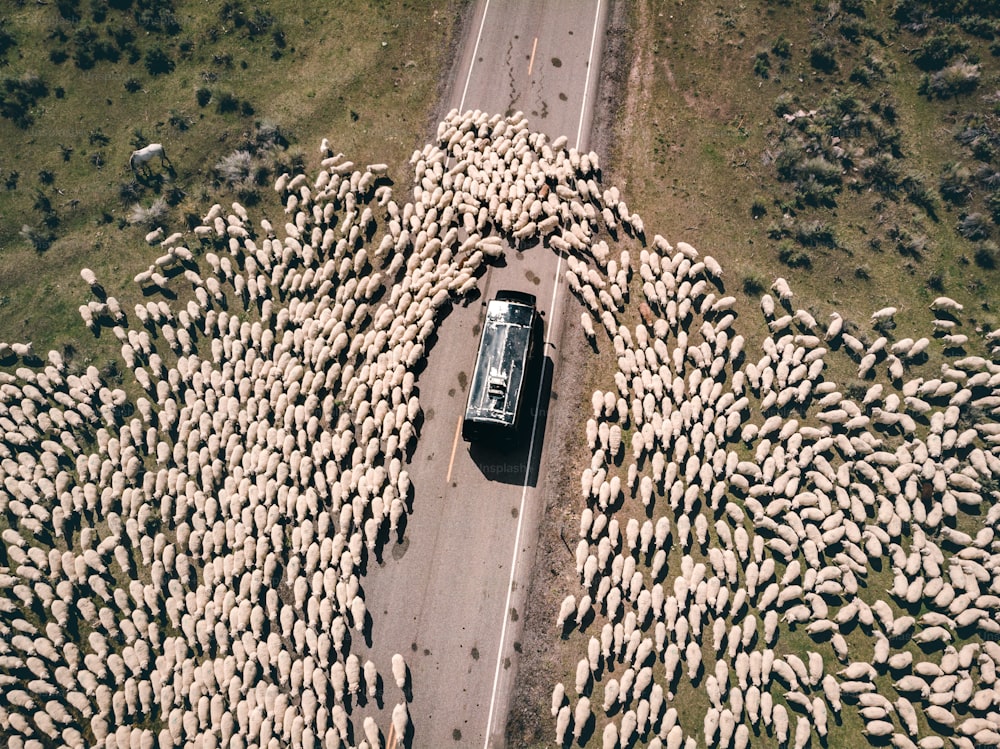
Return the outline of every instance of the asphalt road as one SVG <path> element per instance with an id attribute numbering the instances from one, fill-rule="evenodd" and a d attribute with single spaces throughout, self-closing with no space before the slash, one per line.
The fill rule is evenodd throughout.
<path id="1" fill-rule="evenodd" d="M 372 560 L 363 584 L 372 619 L 371 656 L 386 675 L 392 653 L 402 652 L 410 669 L 412 747 L 501 747 L 510 698 L 524 598 L 542 506 L 537 489 L 544 475 L 546 441 L 565 437 L 544 433 L 550 390 L 558 394 L 561 310 L 565 297 L 562 260 L 546 248 L 537 246 L 524 252 L 508 252 L 505 266 L 492 268 L 480 283 L 481 295 L 464 307 L 454 308 L 443 324 L 418 383 L 425 420 L 409 469 L 414 487 L 413 504 L 401 542 L 390 544 L 383 560 Z M 550 0 L 546 2 L 479 0 L 460 52 L 457 75 L 445 111 L 453 107 L 505 113 L 523 110 L 534 127 L 586 150 L 607 9 L 607 0 Z M 530 443 L 509 454 L 471 450 L 458 433 L 474 362 L 484 304 L 502 287 L 535 293 L 546 323 L 546 368 Z M 389 734 L 389 714 L 400 694 L 393 683 L 386 683 L 383 728 Z"/>

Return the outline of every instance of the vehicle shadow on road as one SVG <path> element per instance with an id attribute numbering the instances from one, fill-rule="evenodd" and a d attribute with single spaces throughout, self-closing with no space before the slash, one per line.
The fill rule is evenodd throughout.
<path id="1" fill-rule="evenodd" d="M 523 421 L 519 436 L 513 445 L 506 448 L 478 443 L 471 443 L 469 449 L 471 458 L 487 480 L 505 484 L 536 487 L 537 483 L 540 459 L 544 442 L 552 385 L 553 363 L 550 357 L 544 356 L 540 365 L 534 369 L 525 385 L 525 393 L 530 394 L 530 402 L 524 404 Z M 534 428 L 534 443 L 532 446 L 532 432 Z"/>

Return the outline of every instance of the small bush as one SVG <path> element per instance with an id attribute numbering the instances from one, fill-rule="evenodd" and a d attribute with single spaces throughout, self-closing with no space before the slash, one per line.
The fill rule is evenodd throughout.
<path id="1" fill-rule="evenodd" d="M 165 198 L 169 206 L 175 207 L 180 204 L 186 195 L 183 189 L 176 185 L 170 185 L 165 192 Z"/>
<path id="2" fill-rule="evenodd" d="M 951 59 L 967 50 L 969 45 L 964 41 L 943 33 L 937 33 L 927 38 L 914 52 L 913 60 L 917 67 L 928 73 L 938 71 L 945 67 Z"/>
<path id="3" fill-rule="evenodd" d="M 783 35 L 779 35 L 772 46 L 771 51 L 776 56 L 783 59 L 788 59 L 791 55 L 791 44 Z"/>
<path id="4" fill-rule="evenodd" d="M 183 112 L 175 109 L 171 109 L 168 118 L 168 122 L 171 126 L 180 131 L 185 131 L 189 128 L 191 121 L 189 117 Z"/>
<path id="5" fill-rule="evenodd" d="M 763 198 L 759 197 L 755 197 L 753 200 L 750 211 L 751 216 L 755 221 L 761 218 L 768 212 Z"/>
<path id="6" fill-rule="evenodd" d="M 809 58 L 811 66 L 820 72 L 828 74 L 834 72 L 837 68 L 836 53 L 836 48 L 832 41 L 826 39 L 822 39 L 813 43 L 810 49 Z"/>
<path id="7" fill-rule="evenodd" d="M 5 189 L 9 191 L 14 191 L 17 189 L 19 177 L 19 171 L 13 170 L 5 177 Z"/>
<path id="8" fill-rule="evenodd" d="M 994 223 L 1000 225 L 1000 191 L 997 191 L 990 194 L 986 199 L 986 206 Z"/>
<path id="9" fill-rule="evenodd" d="M 130 139 L 130 144 L 132 148 L 137 149 L 143 148 L 150 143 L 149 139 L 144 135 L 140 127 L 133 128 L 133 130 Z"/>
<path id="10" fill-rule="evenodd" d="M 135 41 L 135 34 L 129 27 L 122 24 L 107 29 L 107 33 L 112 38 L 119 49 L 124 50 Z"/>
<path id="11" fill-rule="evenodd" d="M 239 100 L 231 92 L 225 92 L 220 94 L 217 100 L 216 107 L 218 113 L 221 114 L 236 112 L 239 108 Z"/>
<path id="12" fill-rule="evenodd" d="M 779 260 L 783 263 L 792 268 L 811 268 L 811 260 L 809 255 L 786 242 L 779 249 Z"/>
<path id="13" fill-rule="evenodd" d="M 120 183 L 118 189 L 118 197 L 123 205 L 128 205 L 136 202 L 141 198 L 143 191 L 142 185 L 135 180 Z"/>
<path id="14" fill-rule="evenodd" d="M 17 43 L 16 39 L 4 26 L 6 22 L 4 21 L 0 21 L 0 64 L 7 62 L 7 54 Z"/>
<path id="15" fill-rule="evenodd" d="M 767 52 L 760 52 L 755 56 L 753 70 L 753 74 L 764 79 L 769 78 L 770 64 L 770 60 Z"/>
<path id="16" fill-rule="evenodd" d="M 152 48 L 145 53 L 144 60 L 144 64 L 148 73 L 153 76 L 168 74 L 174 70 L 175 64 L 166 52 L 159 48 Z"/>
<path id="17" fill-rule="evenodd" d="M 52 171 L 43 169 L 38 172 L 38 176 L 39 182 L 43 185 L 52 185 L 55 180 L 55 176 Z"/>
<path id="18" fill-rule="evenodd" d="M 914 173 L 909 173 L 903 177 L 900 184 L 909 201 L 915 205 L 923 209 L 931 218 L 935 217 L 937 208 L 934 193 L 926 184 L 924 178 L 920 174 Z"/>
<path id="19" fill-rule="evenodd" d="M 261 120 L 256 123 L 253 141 L 256 148 L 262 150 L 269 150 L 273 148 L 287 148 L 290 141 L 291 135 L 279 125 L 270 120 Z"/>
<path id="20" fill-rule="evenodd" d="M 821 245 L 830 246 L 834 246 L 836 242 L 835 234 L 833 228 L 828 224 L 819 220 L 815 220 L 799 224 L 795 230 L 795 239 L 801 244 L 807 246 L 816 246 Z"/>
<path id="21" fill-rule="evenodd" d="M 54 233 L 25 224 L 21 228 L 19 233 L 22 238 L 29 242 L 38 253 L 44 252 L 50 248 L 55 238 Z"/>
<path id="22" fill-rule="evenodd" d="M 88 141 L 90 145 L 103 146 L 107 145 L 110 141 L 110 138 L 104 134 L 101 128 L 95 128 L 88 133 Z"/>
<path id="23" fill-rule="evenodd" d="M 18 78 L 7 77 L 0 81 L 0 115 L 22 129 L 27 129 L 34 121 L 31 111 L 37 105 L 38 101 L 48 95 L 49 91 L 43 79 L 34 73 L 27 73 Z"/>
<path id="24" fill-rule="evenodd" d="M 968 168 L 958 162 L 948 162 L 944 167 L 939 180 L 939 189 L 942 199 L 956 205 L 962 205 L 969 199 L 971 192 L 970 186 L 971 174 Z"/>
<path id="25" fill-rule="evenodd" d="M 776 97 L 773 110 L 776 116 L 780 117 L 793 111 L 795 104 L 795 98 L 790 92 L 784 91 Z"/>
<path id="26" fill-rule="evenodd" d="M 215 169 L 220 179 L 226 184 L 231 186 L 248 180 L 251 176 L 252 156 L 248 151 L 240 150 L 231 153 L 226 156 L 215 165 Z"/>
<path id="27" fill-rule="evenodd" d="M 991 231 L 990 226 L 985 216 L 978 212 L 973 212 L 965 215 L 959 220 L 957 229 L 960 235 L 971 241 L 986 239 L 990 236 Z"/>
<path id="28" fill-rule="evenodd" d="M 980 65 L 963 62 L 957 62 L 929 76 L 925 76 L 919 88 L 919 92 L 931 99 L 948 99 L 974 91 L 978 86 L 981 74 Z"/>
<path id="29" fill-rule="evenodd" d="M 855 268 L 854 273 L 854 277 L 859 280 L 870 280 L 871 276 L 870 273 L 870 269 L 864 265 L 860 265 Z"/>
<path id="30" fill-rule="evenodd" d="M 926 251 L 929 240 L 925 235 L 920 234 L 916 235 L 912 235 L 907 232 L 901 232 L 897 239 L 897 249 L 901 255 L 911 257 L 918 260 L 922 258 Z"/>
<path id="31" fill-rule="evenodd" d="M 997 266 L 998 251 L 996 245 L 991 242 L 986 242 L 979 246 L 974 253 L 974 260 L 977 266 L 985 270 L 994 270 Z"/>
<path id="32" fill-rule="evenodd" d="M 763 293 L 766 287 L 766 283 L 762 277 L 752 274 L 744 277 L 741 284 L 743 292 L 749 296 L 758 296 Z"/>
<path id="33" fill-rule="evenodd" d="M 128 218 L 128 223 L 134 226 L 141 226 L 151 229 L 163 224 L 168 214 L 169 210 L 168 204 L 164 198 L 157 198 L 149 207 L 145 207 L 139 204 L 134 204 L 129 213 Z"/>
<path id="34" fill-rule="evenodd" d="M 938 293 L 943 293 L 944 289 L 944 281 L 943 276 L 939 273 L 935 273 L 928 277 L 926 284 L 929 289 Z"/>
<path id="35" fill-rule="evenodd" d="M 132 93 L 136 93 L 142 89 L 142 84 L 140 80 L 134 77 L 129 77 L 124 81 L 123 85 L 127 92 Z"/>
<path id="36" fill-rule="evenodd" d="M 65 49 L 57 47 L 50 50 L 49 53 L 49 58 L 52 63 L 59 65 L 65 62 L 69 56 Z"/>
<path id="37" fill-rule="evenodd" d="M 199 107 L 205 107 L 210 101 L 212 97 L 212 93 L 208 88 L 200 87 L 195 91 L 196 101 Z"/>

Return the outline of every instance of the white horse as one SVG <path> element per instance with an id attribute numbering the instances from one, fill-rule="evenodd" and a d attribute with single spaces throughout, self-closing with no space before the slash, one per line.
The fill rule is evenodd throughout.
<path id="1" fill-rule="evenodd" d="M 155 157 L 159 157 L 161 164 L 170 164 L 169 158 L 165 155 L 165 151 L 163 145 L 159 143 L 152 143 L 144 147 L 133 151 L 130 157 L 129 164 L 134 173 L 139 166 L 145 165 Z"/>

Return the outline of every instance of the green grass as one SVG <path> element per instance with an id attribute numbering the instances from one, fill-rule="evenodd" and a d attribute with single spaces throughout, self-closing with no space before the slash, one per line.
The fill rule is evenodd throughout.
<path id="1" fill-rule="evenodd" d="M 132 11 L 108 10 L 104 21 L 95 21 L 87 4 L 80 4 L 81 21 L 62 19 L 55 5 L 20 4 L 7 15 L 5 28 L 17 40 L 0 75 L 15 78 L 31 72 L 41 77 L 49 91 L 31 112 L 34 122 L 24 130 L 8 119 L 0 119 L 0 177 L 17 171 L 16 189 L 0 189 L 0 341 L 33 341 L 37 352 L 74 346 L 78 364 L 98 363 L 99 368 L 115 357 L 116 341 L 106 334 L 96 341 L 82 326 L 76 307 L 93 297 L 77 273 L 82 266 L 92 268 L 110 295 L 120 298 L 127 313 L 141 297 L 130 280 L 159 254 L 142 241 L 146 230 L 125 223 L 130 204 L 119 199 L 120 186 L 132 180 L 127 161 L 138 130 L 145 141 L 162 142 L 176 172 L 140 186 L 138 202 L 146 206 L 174 186 L 184 195 L 165 220 L 166 233 L 186 229 L 186 215 L 203 215 L 216 200 L 226 205 L 238 197 L 218 184 L 212 168 L 223 157 L 245 145 L 262 122 L 278 126 L 291 144 L 262 155 L 260 183 L 240 201 L 260 200 L 258 212 L 282 223 L 285 217 L 270 186 L 276 175 L 298 163 L 315 170 L 320 158 L 318 144 L 323 137 L 357 163 L 389 162 L 393 178 L 406 180 L 409 153 L 425 141 L 432 124 L 460 3 L 409 4 L 404 2 L 262 3 L 205 4 L 180 0 L 173 5 L 179 33 L 147 32 L 135 22 Z M 100 39 L 110 39 L 109 31 L 125 28 L 134 34 L 118 62 L 98 61 L 87 71 L 74 65 L 74 32 L 82 26 L 91 27 Z M 47 196 L 58 221 L 50 248 L 39 253 L 21 235 L 22 225 L 42 227 L 43 215 L 33 207 L 39 190 Z M 145 54 L 159 48 L 174 61 L 173 73 L 152 76 L 143 64 Z M 69 58 L 57 65 L 48 56 L 52 48 L 66 48 Z M 236 112 L 218 110 L 228 94 L 236 98 Z M 247 19 L 269 20 L 258 33 L 251 33 Z M 212 93 L 205 107 L 195 99 L 200 87 Z M 42 184 L 37 174 L 51 172 L 51 185 Z M 127 50 L 134 48 L 140 60 L 130 65 Z M 134 78 L 140 85 L 133 93 L 125 85 Z"/>

